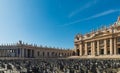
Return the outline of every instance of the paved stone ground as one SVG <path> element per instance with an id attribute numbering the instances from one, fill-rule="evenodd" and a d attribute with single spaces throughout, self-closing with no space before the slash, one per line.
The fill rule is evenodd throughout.
<path id="1" fill-rule="evenodd" d="M 47 58 L 50 59 L 120 59 L 120 55 L 103 55 L 97 56 L 93 56 L 87 55 L 89 56 L 72 56 L 64 58 Z M 0 60 L 4 60 L 4 59 L 8 60 L 12 60 L 10 59 L 14 60 L 17 59 L 15 60 L 20 59 L 36 59 L 34 58 L 19 58 L 15 57 L 17 58 L 13 57 L 0 57 Z M 45 58 L 35 58 L 38 59 L 47 59 Z"/>
<path id="2" fill-rule="evenodd" d="M 41 59 L 32 59 L 34 58 L 29 59 L 19 58 L 20 59 L 16 58 L 0 58 L 1 59 L 0 62 L 0 73 L 21 73 L 19 72 L 28 73 L 36 73 L 34 72 L 29 72 L 27 71 L 32 71 L 32 70 L 34 71 L 36 67 L 36 71 L 38 69 L 39 72 L 38 73 L 120 73 L 120 55 L 106 55 L 104 56 L 73 56 L 66 58 L 61 58 L 57 59 L 59 58 Z M 19 66 L 21 70 L 19 70 L 18 66 Z M 9 68 L 10 67 L 5 67 L 7 66 L 6 65 L 11 67 Z M 12 70 L 11 68 L 12 66 Z M 41 71 L 42 69 L 42 72 Z M 49 72 L 46 72 L 47 71 Z"/>
<path id="3" fill-rule="evenodd" d="M 43 60 L 24 60 L 22 63 L 22 60 L 3 60 L 2 62 L 2 59 L 0 64 L 2 65 L 2 64 L 4 62 L 6 63 L 4 64 L 3 65 L 6 65 L 6 64 L 13 68 L 14 69 L 12 69 L 8 67 L 0 70 L 1 72 L 0 73 L 3 73 L 2 71 L 4 71 L 4 73 L 21 73 L 19 72 L 21 71 L 25 68 L 29 70 L 34 70 L 34 68 L 35 66 L 39 68 L 41 71 L 42 69 L 42 72 L 39 73 L 47 73 L 43 71 L 47 71 L 51 71 L 51 69 L 52 67 L 52 71 L 55 71 L 54 72 L 55 73 L 84 73 L 82 72 L 87 73 L 119 73 L 120 69 L 120 60 L 112 60 L 114 59 L 109 60 L 105 60 L 91 59 L 47 59 Z M 16 68 L 18 64 L 20 67 L 23 66 L 22 70 L 16 70 L 14 67 L 15 66 Z M 30 73 L 26 71 L 28 70 L 26 70 L 25 73 Z M 53 72 L 48 72 L 46 72 L 49 73 L 54 73 Z M 35 73 L 36 72 L 29 72 L 31 73 Z M 2 66 L 0 66 L 2 67 L 4 66 Z"/>
<path id="4" fill-rule="evenodd" d="M 99 56 L 72 56 L 67 58 L 70 59 L 120 59 L 120 55 L 103 55 L 105 56 L 101 55 Z"/>

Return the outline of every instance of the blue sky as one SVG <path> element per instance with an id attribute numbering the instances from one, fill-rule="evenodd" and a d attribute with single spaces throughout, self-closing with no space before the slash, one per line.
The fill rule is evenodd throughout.
<path id="1" fill-rule="evenodd" d="M 89 32 L 94 29 L 97 29 L 104 25 L 107 26 L 108 26 L 115 22 L 116 21 L 118 16 L 120 16 L 120 0 L 0 0 L 0 43 L 14 43 L 20 40 L 24 41 L 26 43 L 34 43 L 39 45 L 56 47 L 65 48 L 73 48 L 74 46 L 74 38 L 77 33 L 79 33 L 84 34 Z"/>

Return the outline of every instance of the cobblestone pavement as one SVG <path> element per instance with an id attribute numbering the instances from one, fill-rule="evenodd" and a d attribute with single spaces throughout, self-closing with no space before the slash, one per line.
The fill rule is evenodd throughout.
<path id="1" fill-rule="evenodd" d="M 22 60 L 17 60 L 17 59 L 15 60 L 0 60 L 0 73 L 120 73 L 120 60 L 118 59 L 38 59 L 24 60 L 20 59 Z"/>

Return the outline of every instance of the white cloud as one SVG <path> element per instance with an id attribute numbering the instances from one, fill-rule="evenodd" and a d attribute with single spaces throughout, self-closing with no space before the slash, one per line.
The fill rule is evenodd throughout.
<path id="1" fill-rule="evenodd" d="M 98 0 L 94 0 L 94 1 L 86 3 L 86 4 L 79 8 L 70 13 L 68 16 L 70 18 L 74 16 L 83 10 L 86 9 L 90 7 L 98 2 Z"/>
<path id="2" fill-rule="evenodd" d="M 107 10 L 109 11 L 105 11 L 101 13 L 94 15 L 86 19 L 87 20 L 95 18 L 106 15 L 112 13 L 119 11 L 120 10 Z"/>
<path id="3" fill-rule="evenodd" d="M 73 24 L 77 23 L 88 20 L 92 19 L 106 15 L 116 12 L 120 12 L 120 9 L 110 9 L 112 10 L 105 11 L 101 13 L 96 14 L 87 18 L 82 19 L 78 20 L 65 24 L 64 25 L 64 26 Z"/>

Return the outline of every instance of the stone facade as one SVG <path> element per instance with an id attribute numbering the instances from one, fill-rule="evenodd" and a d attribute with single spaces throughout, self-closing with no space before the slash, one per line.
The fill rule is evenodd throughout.
<path id="1" fill-rule="evenodd" d="M 71 56 L 73 51 L 72 50 L 64 49 L 56 48 L 44 47 L 35 45 L 31 45 L 25 44 L 21 41 L 20 40 L 17 44 L 13 45 L 1 45 L 0 48 L 0 58 L 6 58 L 4 57 L 9 58 L 60 58 L 67 57 Z"/>
<path id="2" fill-rule="evenodd" d="M 80 34 L 77 34 L 75 37 L 74 43 L 75 47 L 75 54 L 79 56 L 92 56 L 107 55 L 119 55 L 120 53 L 120 17 L 118 17 L 118 20 L 112 25 L 108 27 L 103 27 L 100 29 L 96 31 L 93 31 L 89 33 L 84 35 Z"/>

